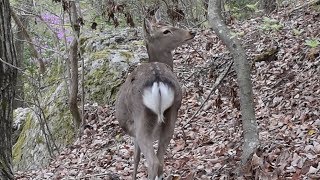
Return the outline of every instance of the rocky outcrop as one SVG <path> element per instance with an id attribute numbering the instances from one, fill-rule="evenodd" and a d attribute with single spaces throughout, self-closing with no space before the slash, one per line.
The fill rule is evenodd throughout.
<path id="1" fill-rule="evenodd" d="M 56 81 L 63 77 L 61 69 L 61 64 L 53 62 L 47 74 L 43 79 L 44 87 L 36 94 L 39 99 L 39 103 L 35 105 L 31 103 L 28 108 L 20 108 L 15 110 L 14 115 L 14 121 L 15 123 L 14 130 L 15 143 L 13 149 L 13 161 L 15 170 L 27 170 L 36 169 L 45 166 L 49 161 L 51 156 L 58 154 L 59 150 L 69 144 L 73 141 L 74 133 L 72 122 L 72 117 L 67 106 L 68 98 L 66 84 L 64 80 Z M 95 33 L 91 32 L 83 35 L 80 40 L 81 47 L 80 48 L 82 56 L 84 59 L 85 79 L 84 83 L 87 102 L 96 102 L 100 104 L 110 104 L 114 102 L 116 93 L 128 69 L 131 65 L 148 59 L 141 35 L 134 29 L 117 30 Z M 34 93 L 31 89 L 29 94 Z M 81 75 L 81 66 L 79 70 Z M 26 85 L 30 88 L 31 85 Z M 33 101 L 33 98 L 28 101 Z"/>

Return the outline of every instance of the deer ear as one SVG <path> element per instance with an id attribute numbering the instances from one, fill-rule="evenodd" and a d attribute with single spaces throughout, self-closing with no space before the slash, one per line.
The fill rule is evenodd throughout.
<path id="1" fill-rule="evenodd" d="M 144 19 L 143 28 L 144 36 L 148 39 L 149 36 L 150 38 L 152 30 L 152 26 L 150 22 L 147 18 Z"/>
<path id="2" fill-rule="evenodd" d="M 154 15 L 156 23 L 159 23 L 161 20 L 161 14 L 160 9 L 161 8 L 157 9 L 155 15 Z"/>

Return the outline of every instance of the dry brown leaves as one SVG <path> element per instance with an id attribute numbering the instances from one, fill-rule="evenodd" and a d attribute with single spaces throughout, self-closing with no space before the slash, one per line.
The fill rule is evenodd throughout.
<path id="1" fill-rule="evenodd" d="M 320 80 L 319 55 L 312 59 L 305 58 L 311 48 L 304 44 L 305 40 L 314 37 L 319 37 L 320 29 L 319 13 L 310 8 L 294 11 L 291 15 L 282 10 L 270 17 L 279 21 L 284 27 L 279 31 L 263 31 L 258 27 L 263 25 L 262 17 L 231 25 L 235 32 L 245 32 L 241 38 L 250 60 L 268 48 L 278 46 L 277 60 L 257 62 L 253 64 L 252 77 L 254 88 L 256 115 L 259 125 L 261 145 L 257 153 L 253 155 L 249 174 L 245 174 L 246 178 L 259 179 L 320 179 Z M 166 178 L 170 175 L 170 179 L 236 179 L 235 170 L 239 165 L 242 142 L 241 116 L 239 110 L 238 88 L 234 71 L 230 73 L 211 97 L 200 113 L 189 124 L 185 124 L 205 99 L 211 88 L 216 78 L 231 59 L 225 47 L 211 31 L 200 31 L 191 47 L 185 46 L 175 51 L 175 71 L 178 75 L 184 91 L 184 97 L 174 135 L 165 158 L 165 166 Z M 112 107 L 87 106 L 88 125 L 82 138 L 71 146 L 66 148 L 45 169 L 27 172 L 17 172 L 16 179 L 118 179 L 130 179 L 133 168 L 133 147 L 132 140 L 120 130 L 113 116 Z M 138 171 L 138 179 L 146 179 L 146 166 L 140 164 Z M 295 34 L 293 28 L 303 32 L 299 35 Z M 144 157 L 141 162 L 145 163 Z"/>

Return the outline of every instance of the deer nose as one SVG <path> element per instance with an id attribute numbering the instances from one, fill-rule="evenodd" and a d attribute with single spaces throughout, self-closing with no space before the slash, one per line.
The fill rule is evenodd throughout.
<path id="1" fill-rule="evenodd" d="M 194 37 L 195 37 L 196 33 L 195 31 L 189 31 L 190 35 Z"/>

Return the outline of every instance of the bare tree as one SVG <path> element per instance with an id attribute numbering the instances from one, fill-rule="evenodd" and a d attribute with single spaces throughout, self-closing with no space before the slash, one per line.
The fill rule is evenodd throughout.
<path id="1" fill-rule="evenodd" d="M 24 27 L 17 26 L 15 31 L 17 32 L 14 34 L 15 40 L 14 44 L 15 44 L 17 59 L 17 66 L 21 69 L 25 68 L 24 67 L 24 62 L 23 64 L 24 58 L 24 53 L 25 43 L 26 39 L 24 34 L 23 27 L 28 30 L 28 23 L 30 18 L 22 13 L 18 14 L 17 12 L 17 15 L 23 26 Z M 15 100 L 13 104 L 13 108 L 15 109 L 19 107 L 22 107 L 26 104 L 22 101 L 24 98 L 24 84 L 23 73 L 20 71 L 18 71 L 18 74 L 16 88 L 16 96 Z M 20 7 L 25 7 L 26 10 L 29 11 L 32 4 L 32 0 L 20 0 L 18 1 L 17 2 L 17 6 Z"/>
<path id="2" fill-rule="evenodd" d="M 19 68 L 23 67 L 23 63 L 24 43 L 24 36 L 21 28 L 17 26 L 17 30 L 15 36 L 15 43 L 17 59 L 17 65 Z M 18 72 L 18 76 L 17 83 L 16 88 L 17 86 L 16 92 L 16 96 L 20 98 L 18 99 L 24 99 L 23 84 L 23 76 L 21 72 Z M 24 103 L 23 102 L 23 101 L 14 99 L 13 107 L 14 109 L 20 107 L 22 107 Z M 20 22 L 24 22 L 24 26 L 26 26 L 27 18 L 21 16 L 18 18 L 22 21 Z"/>
<path id="3" fill-rule="evenodd" d="M 79 18 L 75 1 L 70 1 L 70 6 L 69 13 L 71 25 L 73 30 L 74 38 L 71 44 L 69 53 L 69 57 L 71 69 L 71 85 L 69 101 L 69 107 L 72 114 L 75 128 L 75 132 L 79 131 L 79 130 L 81 123 L 81 117 L 77 103 L 78 87 L 78 57 L 78 41 L 80 33 L 80 19 L 82 18 Z"/>
<path id="4" fill-rule="evenodd" d="M 250 69 L 248 61 L 245 52 L 237 38 L 232 36 L 229 30 L 222 19 L 221 14 L 221 0 L 209 0 L 208 14 L 209 22 L 211 26 L 215 32 L 219 37 L 226 45 L 230 51 L 234 60 L 234 67 L 236 71 L 237 75 L 237 80 L 239 85 L 240 91 L 240 99 L 242 119 L 244 138 L 243 151 L 241 159 L 242 165 L 244 167 L 250 159 L 255 152 L 259 144 L 257 124 L 254 109 L 253 96 L 252 87 L 252 83 L 250 77 Z"/>
<path id="5" fill-rule="evenodd" d="M 0 145 L 0 179 L 14 179 L 12 168 L 12 136 L 13 104 L 17 74 L 17 72 L 15 68 L 17 64 L 15 48 L 13 42 L 13 35 L 11 25 L 10 5 L 9 0 L 1 0 L 0 3 L 0 59 L 0 107 L 0 138 L 1 136 Z"/>

